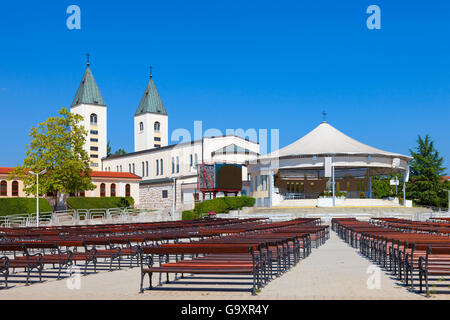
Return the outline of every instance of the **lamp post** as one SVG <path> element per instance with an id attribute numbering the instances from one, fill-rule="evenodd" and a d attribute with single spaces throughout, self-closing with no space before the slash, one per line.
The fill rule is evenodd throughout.
<path id="1" fill-rule="evenodd" d="M 176 203 L 176 198 L 175 200 L 176 194 L 176 178 L 173 178 L 172 196 L 172 221 L 175 221 L 175 217 Z"/>
<path id="2" fill-rule="evenodd" d="M 39 175 L 45 174 L 48 171 L 45 169 L 38 173 L 34 173 L 33 171 L 29 171 L 29 173 L 36 176 L 36 197 L 37 203 L 36 203 L 37 227 L 39 227 Z"/>

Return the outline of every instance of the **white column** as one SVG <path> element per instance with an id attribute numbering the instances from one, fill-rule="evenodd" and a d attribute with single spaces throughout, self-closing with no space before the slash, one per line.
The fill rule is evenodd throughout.
<path id="1" fill-rule="evenodd" d="M 332 165 L 331 163 L 332 167 L 332 191 L 333 207 L 334 207 L 336 203 L 335 202 L 335 171 L 333 159 L 334 160 L 332 157 Z"/>
<path id="2" fill-rule="evenodd" d="M 274 186 L 274 182 L 273 171 L 269 171 L 268 175 L 269 177 L 269 207 L 271 207 L 273 206 L 273 202 Z"/>

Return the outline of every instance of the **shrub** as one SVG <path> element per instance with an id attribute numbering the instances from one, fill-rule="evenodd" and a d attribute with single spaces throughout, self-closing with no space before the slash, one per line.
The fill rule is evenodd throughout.
<path id="1" fill-rule="evenodd" d="M 71 197 L 67 199 L 67 203 L 70 208 L 77 209 L 95 209 L 110 208 L 129 207 L 134 205 L 134 199 L 131 197 Z"/>
<path id="2" fill-rule="evenodd" d="M 256 199 L 252 197 L 248 196 L 242 196 L 240 197 L 236 197 L 239 199 L 240 203 L 240 208 L 245 207 L 253 207 L 255 203 Z"/>
<path id="3" fill-rule="evenodd" d="M 215 211 L 217 213 L 227 213 L 231 210 L 235 210 L 240 209 L 243 207 L 252 207 L 255 203 L 255 198 L 250 197 L 246 196 L 240 196 L 238 197 L 222 197 L 204 201 L 198 204 L 197 205 L 194 210 L 197 214 L 208 213 L 211 211 Z"/>
<path id="4" fill-rule="evenodd" d="M 182 220 L 190 220 L 199 219 L 200 217 L 200 215 L 193 211 L 189 210 L 186 210 L 182 212 Z"/>
<path id="5" fill-rule="evenodd" d="M 197 214 L 205 213 L 209 213 L 210 211 L 214 211 L 218 213 L 228 213 L 229 209 L 229 208 L 224 198 L 214 198 L 216 199 L 207 200 L 197 204 L 194 210 Z"/>
<path id="6" fill-rule="evenodd" d="M 36 213 L 36 198 L 21 198 L 15 197 L 17 198 L 0 198 L 0 215 L 8 215 L 28 213 Z M 39 198 L 39 212 L 45 212 L 52 211 L 52 207 L 50 205 L 47 199 L 43 198 Z"/>

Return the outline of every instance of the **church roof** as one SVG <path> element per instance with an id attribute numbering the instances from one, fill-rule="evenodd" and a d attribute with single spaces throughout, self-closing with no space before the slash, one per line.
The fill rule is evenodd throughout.
<path id="1" fill-rule="evenodd" d="M 162 102 L 151 76 L 143 96 L 136 111 L 135 116 L 142 114 L 149 113 L 155 113 L 160 114 L 167 115 L 166 110 Z"/>
<path id="2" fill-rule="evenodd" d="M 411 159 L 410 157 L 403 155 L 382 150 L 362 143 L 346 135 L 325 121 L 313 130 L 295 142 L 266 156 L 267 157 L 311 156 L 318 155 L 378 155 L 396 157 L 407 159 Z"/>
<path id="3" fill-rule="evenodd" d="M 71 107 L 81 104 L 87 104 L 100 105 L 105 106 L 105 103 L 103 99 L 99 89 L 93 76 L 90 68 L 88 64 L 74 99 L 72 103 Z"/>
<path id="4" fill-rule="evenodd" d="M 250 149 L 243 148 L 235 144 L 231 144 L 229 145 L 224 147 L 213 152 L 212 153 L 213 157 L 215 155 L 237 154 L 258 154 L 258 153 L 248 150 Z"/>

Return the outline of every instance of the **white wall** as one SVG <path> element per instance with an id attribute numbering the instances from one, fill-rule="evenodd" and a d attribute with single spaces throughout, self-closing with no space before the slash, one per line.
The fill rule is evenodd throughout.
<path id="1" fill-rule="evenodd" d="M 195 164 L 195 155 L 197 153 L 198 163 L 201 163 L 202 157 L 202 144 L 201 140 L 192 144 L 188 143 L 177 145 L 173 147 L 160 149 L 153 149 L 146 152 L 135 153 L 103 160 L 103 167 L 104 171 L 117 171 L 117 166 L 122 166 L 122 172 L 129 172 L 129 164 L 135 164 L 135 174 L 145 179 L 169 178 L 192 175 L 196 175 L 196 168 L 190 168 L 190 155 L 193 154 L 193 164 Z M 234 155 L 218 155 L 211 159 L 211 153 L 231 144 L 235 144 L 254 152 L 259 152 L 259 144 L 245 140 L 235 136 L 225 136 L 227 137 L 204 138 L 204 150 L 205 162 L 216 162 L 225 161 L 239 163 L 243 164 L 247 160 L 251 159 L 255 156 L 242 154 Z M 163 174 L 156 175 L 156 160 L 163 159 L 164 167 Z M 146 170 L 142 176 L 142 161 L 145 167 L 147 160 L 149 164 L 149 169 L 148 176 Z M 175 172 L 172 174 L 172 157 L 175 157 Z M 179 172 L 176 171 L 176 157 L 179 157 Z M 243 180 L 248 179 L 245 167 L 243 173 Z"/>
<path id="2" fill-rule="evenodd" d="M 101 159 L 107 155 L 107 108 L 103 106 L 87 104 L 81 104 L 71 108 L 71 112 L 83 116 L 84 120 L 81 124 L 88 132 L 84 148 L 90 156 L 92 152 L 93 153 L 98 154 L 98 158 L 91 158 L 91 163 L 97 163 L 99 166 L 92 166 L 92 169 L 96 171 L 101 171 Z M 97 126 L 91 126 L 90 121 L 90 115 L 94 112 L 97 116 Z M 98 142 L 91 142 L 90 139 L 95 136 L 90 134 L 90 130 L 98 130 L 98 135 L 94 138 L 98 138 Z M 92 146 L 98 146 L 98 151 L 91 151 L 90 148 Z"/>
<path id="3" fill-rule="evenodd" d="M 163 147 L 168 145 L 168 115 L 163 115 L 151 113 L 146 113 L 134 117 L 134 130 L 135 148 L 135 152 L 146 150 L 154 148 L 154 144 L 159 144 Z M 160 129 L 159 133 L 154 131 L 154 124 L 157 120 L 160 124 Z M 144 129 L 141 133 L 140 128 L 140 123 L 142 122 L 144 126 Z M 158 142 L 154 140 L 155 136 L 161 138 L 161 141 Z"/>

